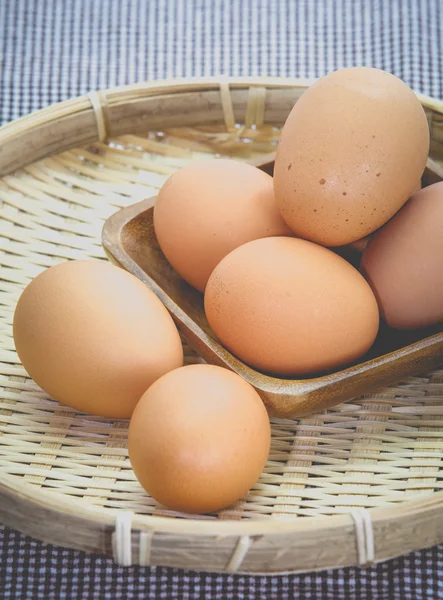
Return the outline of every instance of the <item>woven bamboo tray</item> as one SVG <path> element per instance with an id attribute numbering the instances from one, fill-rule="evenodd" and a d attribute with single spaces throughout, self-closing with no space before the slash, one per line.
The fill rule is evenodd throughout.
<path id="1" fill-rule="evenodd" d="M 131 470 L 126 449 L 127 423 L 79 414 L 50 400 L 27 376 L 15 354 L 11 332 L 13 310 L 21 290 L 40 270 L 64 260 L 89 257 L 106 259 L 99 240 L 104 220 L 118 209 L 154 195 L 168 175 L 188 161 L 210 154 L 223 154 L 249 161 L 274 150 L 284 119 L 308 83 L 297 79 L 247 79 L 162 82 L 121 88 L 72 100 L 35 113 L 0 129 L 0 328 L 0 522 L 45 541 L 90 552 L 111 554 L 121 563 L 164 565 L 202 570 L 253 573 L 299 572 L 378 561 L 443 541 L 443 370 L 415 377 L 301 420 L 272 419 L 272 448 L 265 471 L 247 497 L 217 514 L 198 517 L 173 513 L 155 503 L 140 487 Z M 437 181 L 443 173 L 443 103 L 420 96 L 429 120 L 432 140 L 430 166 Z M 187 363 L 200 360 L 185 346 Z"/>

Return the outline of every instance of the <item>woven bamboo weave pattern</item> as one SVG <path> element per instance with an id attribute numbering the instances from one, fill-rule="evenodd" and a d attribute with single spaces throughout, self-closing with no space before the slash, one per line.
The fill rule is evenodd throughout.
<path id="1" fill-rule="evenodd" d="M 126 443 L 127 423 L 79 414 L 50 400 L 26 375 L 15 354 L 11 332 L 14 307 L 22 288 L 43 269 L 63 260 L 85 258 L 104 258 L 100 237 L 103 220 L 120 207 L 155 194 L 167 176 L 188 161 L 212 153 L 223 152 L 242 158 L 253 152 L 269 152 L 274 146 L 279 132 L 274 128 L 264 126 L 244 132 L 223 133 L 222 128 L 185 128 L 147 135 L 132 135 L 74 150 L 46 159 L 6 177 L 0 182 L 1 220 L 1 310 L 0 383 L 0 471 L 21 478 L 34 485 L 66 494 L 96 505 L 158 515 L 169 513 L 145 494 L 134 477 L 127 456 Z M 274 419 L 271 455 L 264 473 L 248 497 L 217 515 L 200 518 L 256 518 L 265 519 L 337 514 L 349 511 L 351 507 L 374 507 L 432 493 L 443 488 L 441 452 L 443 448 L 443 370 L 418 378 L 414 378 L 298 422 Z M 185 346 L 187 362 L 199 359 Z"/>

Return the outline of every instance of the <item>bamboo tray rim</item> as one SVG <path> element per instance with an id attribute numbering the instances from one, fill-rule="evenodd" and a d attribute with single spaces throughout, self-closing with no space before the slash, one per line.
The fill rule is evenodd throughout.
<path id="1" fill-rule="evenodd" d="M 132 95 L 136 92 L 140 92 L 144 98 L 164 92 L 178 91 L 183 92 L 190 91 L 217 90 L 223 85 L 227 85 L 232 89 L 248 87 L 263 87 L 289 89 L 295 87 L 307 87 L 316 81 L 315 79 L 299 78 L 246 76 L 240 77 L 206 76 L 208 77 L 185 77 L 142 82 L 112 87 L 97 91 L 109 104 L 117 94 L 119 98 L 125 93 Z M 90 109 L 91 105 L 88 93 L 58 102 L 24 115 L 10 122 L 3 124 L 0 128 L 0 141 L 20 125 L 34 124 L 38 125 L 40 121 L 39 117 L 52 117 L 47 120 L 56 120 L 63 115 L 64 109 L 77 105 L 79 111 L 86 107 Z M 435 99 L 418 93 L 417 96 L 427 102 L 430 107 L 435 106 Z"/>
<path id="2" fill-rule="evenodd" d="M 256 535 L 279 534 L 284 535 L 312 530 L 341 528 L 352 523 L 351 513 L 328 516 L 300 517 L 292 520 L 279 519 L 259 520 L 219 520 L 177 519 L 165 517 L 134 514 L 132 524 L 134 529 L 153 531 L 157 533 L 176 533 L 198 535 L 219 535 L 236 538 L 243 535 Z M 2 474 L 0 484 L 9 493 L 25 499 L 30 505 L 39 506 L 43 505 L 60 514 L 68 513 L 82 520 L 89 520 L 111 527 L 115 526 L 115 519 L 120 509 L 98 507 L 84 503 L 79 512 L 79 502 L 69 496 L 52 491 L 47 493 L 29 484 L 24 484 L 8 474 Z M 430 512 L 436 515 L 443 512 L 443 492 L 436 492 L 425 498 L 417 498 L 402 502 L 397 505 L 366 509 L 371 516 L 372 524 L 391 522 L 397 519 L 409 518 L 410 512 Z M 68 511 L 60 509 L 60 499 L 64 499 L 62 503 Z"/>
<path id="3" fill-rule="evenodd" d="M 144 97 L 174 90 L 182 92 L 209 89 L 216 90 L 225 84 L 231 89 L 247 87 L 262 87 L 280 89 L 286 89 L 296 87 L 310 87 L 317 79 L 268 76 L 241 76 L 237 77 L 223 76 L 208 76 L 206 77 L 185 77 L 169 79 L 161 79 L 113 87 L 97 91 L 107 103 L 111 103 L 114 95 L 118 95 L 120 99 L 123 93 L 131 95 L 138 91 L 142 93 Z M 91 102 L 87 93 L 79 96 L 56 103 L 22 116 L 0 127 L 0 143 L 6 142 L 10 134 L 17 135 L 16 130 L 18 126 L 38 126 L 45 116 L 52 117 L 47 120 L 56 120 L 63 116 L 64 110 L 78 105 L 78 110 L 91 107 Z M 438 99 L 413 90 L 424 107 L 443 112 L 443 99 Z"/>

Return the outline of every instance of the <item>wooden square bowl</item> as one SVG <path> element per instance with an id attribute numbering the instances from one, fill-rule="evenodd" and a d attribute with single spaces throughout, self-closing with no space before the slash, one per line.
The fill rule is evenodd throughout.
<path id="1" fill-rule="evenodd" d="M 357 362 L 346 368 L 320 376 L 300 379 L 282 379 L 255 370 L 241 361 L 221 345 L 209 326 L 204 312 L 203 295 L 183 281 L 167 261 L 159 247 L 153 227 L 153 215 L 154 197 L 119 210 L 106 221 L 103 229 L 102 242 L 110 259 L 142 280 L 163 302 L 191 347 L 207 362 L 231 369 L 253 385 L 263 399 L 270 415 L 281 417 L 298 417 L 313 413 L 406 377 L 433 369 L 443 361 L 443 324 L 424 330 L 412 331 L 395 331 L 382 323 L 378 336 L 371 350 Z M 429 160 L 422 184 L 427 185 L 441 179 L 439 167 Z M 267 155 L 253 164 L 272 174 L 275 155 Z M 358 254 L 348 256 L 354 263 L 358 262 Z"/>

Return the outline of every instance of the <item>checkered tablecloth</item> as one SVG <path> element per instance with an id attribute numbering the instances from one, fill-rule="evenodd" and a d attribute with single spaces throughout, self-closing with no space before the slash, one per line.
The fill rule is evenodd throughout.
<path id="1" fill-rule="evenodd" d="M 0 122 L 4 123 L 43 106 L 96 89 L 143 80 L 178 76 L 231 75 L 273 75 L 315 77 L 340 67 L 355 65 L 371 65 L 393 72 L 418 91 L 443 98 L 443 0 L 0 0 Z M 135 599 L 286 600 L 296 598 L 318 600 L 418 600 L 443 598 L 443 546 L 404 557 L 367 569 L 349 569 L 299 576 L 257 577 L 199 574 L 163 568 L 119 568 L 108 559 L 42 544 L 5 528 L 0 528 L 0 600 L 131 600 Z"/>

